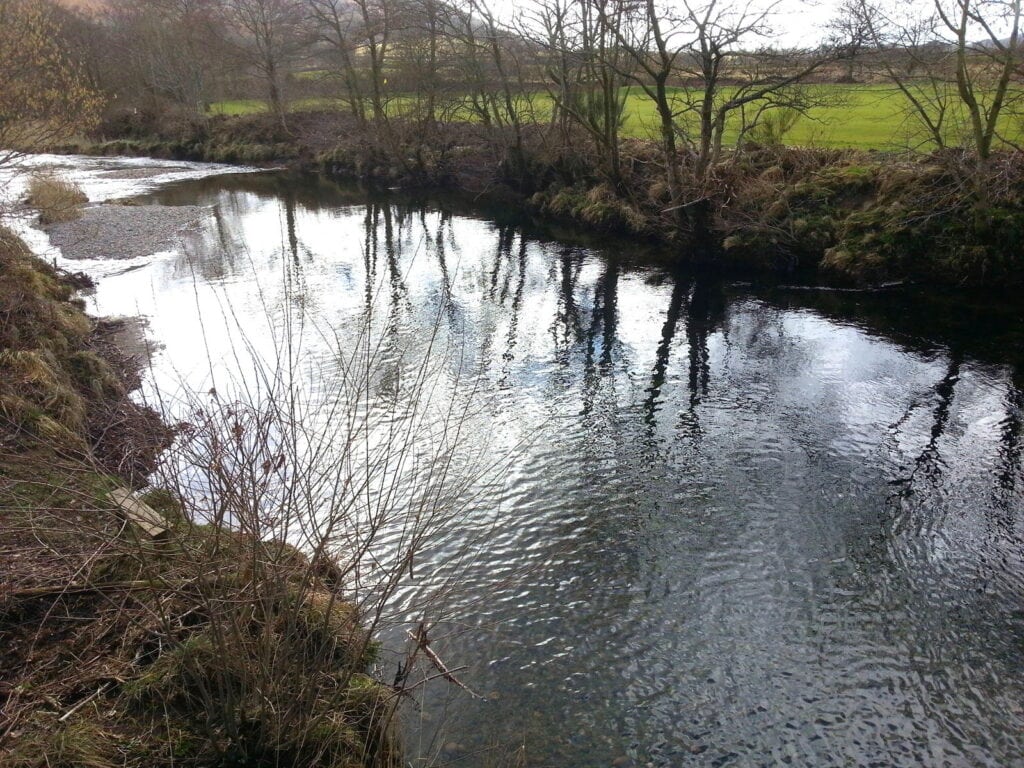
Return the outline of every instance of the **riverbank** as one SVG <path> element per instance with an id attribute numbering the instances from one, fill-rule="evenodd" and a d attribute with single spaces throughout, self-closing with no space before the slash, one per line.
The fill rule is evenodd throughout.
<path id="1" fill-rule="evenodd" d="M 154 489 L 125 498 L 128 489 L 144 485 L 174 435 L 155 412 L 131 400 L 142 361 L 130 353 L 131 324 L 90 319 L 74 291 L 80 285 L 35 257 L 17 237 L 0 228 L 0 368 L 0 554 L 0 763 L 11 767 L 308 764 L 345 767 L 397 765 L 399 758 L 391 723 L 396 696 L 365 673 L 376 651 L 357 608 L 342 597 L 342 577 L 324 558 L 309 558 L 281 541 L 263 538 L 241 527 L 193 517 L 180 488 Z M 201 423 L 175 427 L 192 438 L 203 435 Z"/>
<path id="2" fill-rule="evenodd" d="M 614 184 L 587 156 L 588 138 L 580 135 L 576 152 L 553 148 L 537 130 L 496 139 L 494 132 L 466 123 L 407 125 L 395 120 L 371 130 L 338 111 L 292 114 L 287 129 L 266 115 L 159 121 L 135 115 L 108 122 L 96 137 L 58 147 L 61 151 L 105 155 L 136 155 L 230 163 L 276 163 L 387 187 L 458 190 L 477 200 L 515 207 L 543 221 L 564 222 L 598 232 L 622 234 L 670 247 L 682 263 L 715 269 L 803 276 L 806 280 L 864 287 L 897 281 L 982 288 L 1024 284 L 1024 261 L 1015 245 L 1024 231 L 1024 166 L 1018 153 L 999 153 L 983 165 L 955 151 L 926 155 L 748 146 L 700 177 L 681 156 L 683 206 L 671 203 L 658 150 L 652 142 L 633 140 L 624 143 L 620 177 Z"/>

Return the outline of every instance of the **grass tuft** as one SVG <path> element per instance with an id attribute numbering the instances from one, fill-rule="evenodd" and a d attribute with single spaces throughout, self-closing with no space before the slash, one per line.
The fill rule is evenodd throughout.
<path id="1" fill-rule="evenodd" d="M 39 220 L 44 226 L 80 218 L 82 207 L 88 202 L 88 198 L 79 185 L 51 174 L 37 174 L 30 179 L 28 187 L 28 203 L 39 211 Z"/>

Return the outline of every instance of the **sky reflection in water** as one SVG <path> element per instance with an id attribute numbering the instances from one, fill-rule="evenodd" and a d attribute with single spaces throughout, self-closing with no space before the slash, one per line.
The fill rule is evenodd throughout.
<path id="1" fill-rule="evenodd" d="M 449 600 L 457 619 L 437 632 L 437 648 L 488 701 L 435 685 L 410 717 L 409 748 L 480 766 L 521 745 L 530 765 L 596 766 L 629 759 L 640 765 L 1011 765 L 1024 753 L 1024 491 L 1018 325 L 997 339 L 983 326 L 944 333 L 925 310 L 907 309 L 896 323 L 885 299 L 803 296 L 718 283 L 633 264 L 624 245 L 600 251 L 524 236 L 522 230 L 433 207 L 377 201 L 321 182 L 266 175 L 190 182 L 156 194 L 162 202 L 212 205 L 210 218 L 182 249 L 102 279 L 93 306 L 104 314 L 144 314 L 159 350 L 150 384 L 170 393 L 181 379 L 200 389 L 235 366 L 226 316 L 236 316 L 255 347 L 269 355 L 286 317 L 351 337 L 368 317 L 390 346 L 384 357 L 400 375 L 407 350 L 421 348 L 436 326 L 446 358 L 436 371 L 444 391 L 475 389 L 480 403 L 465 439 L 484 452 L 521 444 L 502 485 L 478 502 L 501 519 Z M 306 331 L 303 345 L 321 377 L 339 351 L 323 336 Z M 463 533 L 456 527 L 433 550 L 442 559 Z"/>

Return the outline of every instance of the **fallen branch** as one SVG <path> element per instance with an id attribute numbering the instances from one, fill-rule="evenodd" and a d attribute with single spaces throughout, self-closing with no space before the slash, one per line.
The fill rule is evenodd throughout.
<path id="1" fill-rule="evenodd" d="M 454 676 L 453 671 L 449 669 L 435 652 L 430 648 L 426 630 L 422 622 L 415 633 L 407 631 L 408 636 L 417 644 L 417 649 L 422 651 L 437 669 L 440 676 L 468 693 L 475 698 L 483 699 L 484 697 L 476 693 Z M 460 666 L 457 671 L 465 668 Z"/>

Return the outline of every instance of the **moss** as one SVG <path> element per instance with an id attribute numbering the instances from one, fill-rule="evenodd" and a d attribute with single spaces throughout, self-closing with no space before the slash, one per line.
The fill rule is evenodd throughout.
<path id="1" fill-rule="evenodd" d="M 636 234 L 647 234 L 651 229 L 651 225 L 644 213 L 622 198 L 608 185 L 600 184 L 592 187 L 560 187 L 536 193 L 530 199 L 530 205 L 547 215 L 611 232 L 628 232 Z"/>
<path id="2" fill-rule="evenodd" d="M 872 181 L 878 176 L 878 171 L 876 167 L 870 166 L 849 165 L 842 168 L 841 175 L 846 178 L 851 180 L 858 179 L 868 181 Z"/>
<path id="3" fill-rule="evenodd" d="M 361 756 L 369 763 L 382 766 L 397 766 L 401 764 L 398 746 L 392 728 L 397 700 L 395 692 L 368 676 L 358 674 L 353 676 L 343 694 L 345 701 L 344 711 L 348 713 L 347 719 L 355 724 L 363 736 L 364 745 Z"/>
<path id="4" fill-rule="evenodd" d="M 599 185 L 588 190 L 573 212 L 574 216 L 585 223 L 610 230 L 623 230 L 641 234 L 648 226 L 642 214 L 620 197 L 609 185 Z"/>
<path id="5" fill-rule="evenodd" d="M 1005 177 L 1013 178 L 1013 171 L 1001 168 L 961 170 L 932 163 L 899 165 L 881 172 L 876 199 L 846 217 L 838 231 L 836 249 L 827 253 L 821 264 L 824 270 L 861 282 L 891 279 L 902 279 L 978 286 L 999 281 L 1020 281 L 1023 266 L 1017 244 L 1024 235 L 1024 209 L 1017 186 L 1005 184 Z"/>
<path id="6" fill-rule="evenodd" d="M 238 656 L 221 657 L 217 652 L 218 646 L 207 632 L 196 632 L 183 641 L 160 653 L 154 662 L 145 668 L 142 674 L 125 684 L 123 690 L 130 701 L 143 704 L 155 704 L 176 709 L 183 713 L 200 714 L 205 708 L 204 696 L 215 690 L 220 700 L 229 701 L 241 695 L 244 670 L 238 669 L 242 661 Z"/>
<path id="7" fill-rule="evenodd" d="M 346 717 L 340 711 L 323 716 L 310 726 L 308 733 L 308 740 L 311 747 L 324 756 L 323 764 L 336 768 L 363 768 L 362 753 L 365 749 L 365 739 Z"/>
<path id="8" fill-rule="evenodd" d="M 998 281 L 1024 281 L 1024 262 L 1016 245 L 1024 235 L 1024 175 L 1012 156 L 1000 158 L 987 168 L 961 166 L 932 158 L 892 160 L 854 156 L 824 167 L 782 169 L 772 164 L 751 183 L 737 183 L 734 198 L 718 211 L 716 225 L 723 234 L 723 249 L 728 264 L 784 269 L 811 267 L 841 281 L 867 284 L 897 280 L 981 286 Z"/>
<path id="9" fill-rule="evenodd" d="M 286 620 L 295 623 L 296 636 L 306 647 L 306 653 L 313 657 L 333 656 L 339 666 L 347 669 L 362 670 L 372 664 L 379 651 L 379 644 L 372 642 L 367 632 L 361 628 L 360 619 L 357 607 L 325 591 L 313 590 L 300 598 L 290 597 L 291 605 L 285 611 Z"/>
<path id="10" fill-rule="evenodd" d="M 295 741 L 296 733 L 277 733 L 272 722 L 262 720 L 259 714 L 266 703 L 306 694 L 307 679 L 283 680 L 284 688 L 270 689 L 260 684 L 266 674 L 253 667 L 262 663 L 260 639 L 267 637 L 257 632 L 252 636 L 251 657 L 241 653 L 226 657 L 211 630 L 199 630 L 184 641 L 161 653 L 138 677 L 123 686 L 127 702 L 144 709 L 155 705 L 172 714 L 179 727 L 188 722 L 194 737 L 188 746 L 192 752 L 209 751 L 210 742 L 202 743 L 206 708 L 231 702 L 238 715 L 240 740 L 227 747 L 227 754 L 264 754 L 276 763 L 301 765 L 310 764 L 333 766 L 390 765 L 398 752 L 390 727 L 396 702 L 393 692 L 368 676 L 340 668 L 334 685 L 321 686 L 311 721 L 301 729 L 301 740 Z M 322 617 L 326 625 L 351 636 L 354 608 L 341 604 L 329 611 L 318 601 L 308 615 L 309 620 L 322 620 L 317 611 L 326 610 Z M 307 643 L 314 633 L 306 634 L 286 634 L 273 642 L 275 655 L 288 654 L 294 639 Z M 335 612 L 339 616 L 338 625 L 332 624 Z M 247 646 L 231 642 L 240 649 Z"/>
<path id="11" fill-rule="evenodd" d="M 55 355 L 47 350 L 2 350 L 0 354 L 0 366 L 5 372 L 3 411 L 8 420 L 23 430 L 29 430 L 50 439 L 59 435 L 79 447 L 80 441 L 73 438 L 85 425 L 86 404 Z"/>
<path id="12" fill-rule="evenodd" d="M 102 385 L 112 383 L 113 377 L 101 362 L 83 349 L 92 326 L 80 309 L 70 303 L 71 291 L 52 268 L 32 256 L 24 245 L 8 231 L 0 229 L 0 306 L 4 307 L 7 320 L 0 328 L 0 367 L 5 372 L 0 384 L 0 412 L 13 430 L 63 442 L 79 451 L 83 445 L 79 436 L 86 422 L 88 404 L 81 385 L 93 386 L 92 376 Z"/>

